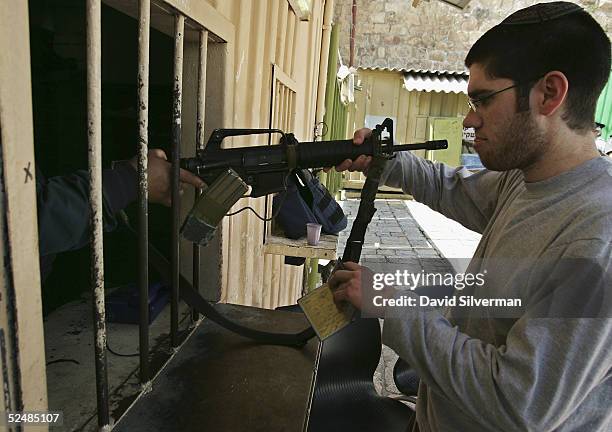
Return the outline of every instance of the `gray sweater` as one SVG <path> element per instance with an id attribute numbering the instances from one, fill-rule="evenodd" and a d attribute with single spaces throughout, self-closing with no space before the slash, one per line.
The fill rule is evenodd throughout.
<path id="1" fill-rule="evenodd" d="M 612 283 L 612 160 L 605 157 L 593 159 L 568 172 L 540 182 L 526 183 L 520 171 L 496 172 L 484 170 L 474 175 L 464 169 L 435 164 L 408 153 L 400 153 L 387 167 L 383 179 L 387 185 L 401 188 L 422 203 L 483 235 L 467 272 L 478 273 L 491 261 L 499 262 L 484 286 L 469 289 L 473 297 L 522 298 L 522 307 L 512 316 L 487 316 L 486 311 L 467 308 L 447 308 L 443 312 L 418 308 L 403 308 L 401 318 L 386 318 L 382 341 L 418 371 L 421 378 L 417 408 L 419 431 L 612 431 Z"/>

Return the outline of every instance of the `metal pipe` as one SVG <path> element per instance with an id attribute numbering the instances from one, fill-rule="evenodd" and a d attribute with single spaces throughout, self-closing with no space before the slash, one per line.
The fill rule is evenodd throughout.
<path id="1" fill-rule="evenodd" d="M 325 91 L 327 84 L 327 80 L 328 64 L 330 55 L 329 51 L 331 38 L 331 29 L 333 17 L 334 4 L 334 0 L 326 0 L 324 10 L 322 29 L 321 47 L 318 80 L 315 117 L 315 126 L 324 121 L 325 107 Z M 334 63 L 333 68 L 337 67 Z"/>
<path id="2" fill-rule="evenodd" d="M 108 375 L 107 370 L 104 284 L 102 196 L 101 139 L 101 0 L 87 0 L 86 6 L 87 62 L 87 111 L 88 153 L 90 188 L 91 254 L 91 282 L 93 294 L 94 343 L 98 425 L 101 429 L 109 426 L 108 386 Z"/>
<path id="3" fill-rule="evenodd" d="M 207 55 L 208 35 L 208 31 L 203 30 L 200 32 L 199 49 L 198 85 L 197 102 L 197 129 L 196 144 L 198 149 L 203 149 L 205 142 L 204 130 L 205 110 L 206 80 Z"/>
<path id="4" fill-rule="evenodd" d="M 197 115 L 196 138 L 196 145 L 197 149 L 204 149 L 205 138 L 204 133 L 205 109 L 206 79 L 207 51 L 208 32 L 205 30 L 200 31 L 199 46 L 198 84 L 197 95 Z M 192 280 L 194 289 L 199 290 L 200 282 L 200 246 L 194 242 L 193 247 L 193 276 Z M 192 320 L 196 322 L 199 318 L 199 314 L 194 308 L 192 311 Z M 201 194 L 201 190 L 196 188 L 195 191 L 195 199 L 198 199 Z"/>
<path id="5" fill-rule="evenodd" d="M 138 72 L 137 76 L 138 94 L 138 127 L 139 131 L 138 152 L 138 213 L 139 217 L 138 234 L 138 255 L 139 259 L 138 274 L 138 282 L 140 299 L 139 310 L 139 342 L 140 364 L 140 383 L 146 383 L 149 379 L 149 366 L 148 362 L 149 344 L 148 269 L 148 179 L 147 175 L 148 155 L 148 146 L 149 62 L 150 24 L 150 0 L 139 0 L 138 44 Z"/>
<path id="6" fill-rule="evenodd" d="M 174 79 L 173 104 L 172 149 L 172 241 L 171 245 L 172 251 L 171 315 L 171 343 L 173 347 L 177 347 L 179 343 L 178 338 L 179 281 L 180 263 L 179 231 L 180 207 L 179 199 L 180 195 L 179 186 L 180 162 L 182 95 L 183 58 L 184 32 L 184 16 L 179 14 L 175 17 L 174 52 Z"/>
<path id="7" fill-rule="evenodd" d="M 354 60 L 355 40 L 355 36 L 356 30 L 355 30 L 357 15 L 357 5 L 356 0 L 353 0 L 352 5 L 352 14 L 350 34 L 350 48 L 349 67 L 354 67 Z"/>

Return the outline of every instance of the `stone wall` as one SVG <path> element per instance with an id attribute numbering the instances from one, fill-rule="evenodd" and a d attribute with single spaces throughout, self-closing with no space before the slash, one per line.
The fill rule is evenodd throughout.
<path id="1" fill-rule="evenodd" d="M 464 70 L 464 59 L 471 45 L 488 29 L 501 21 L 512 12 L 538 2 L 537 0 L 472 0 L 464 10 L 459 9 L 437 0 L 422 0 L 416 8 L 412 6 L 413 0 L 358 0 L 355 48 L 355 66 L 410 69 L 449 70 Z M 340 50 L 343 62 L 349 64 L 349 33 L 351 22 L 351 10 L 352 0 L 335 0 L 335 22 L 340 24 Z M 612 0 L 574 0 L 591 13 L 609 35 L 612 35 Z"/>

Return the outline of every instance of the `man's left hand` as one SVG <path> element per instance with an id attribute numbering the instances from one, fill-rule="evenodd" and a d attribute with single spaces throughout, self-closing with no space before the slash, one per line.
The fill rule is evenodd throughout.
<path id="1" fill-rule="evenodd" d="M 342 262 L 343 268 L 334 272 L 327 282 L 333 292 L 334 300 L 337 304 L 344 302 L 348 302 L 358 309 L 362 309 L 362 289 L 367 288 L 372 286 L 373 275 L 370 269 L 352 262 Z"/>

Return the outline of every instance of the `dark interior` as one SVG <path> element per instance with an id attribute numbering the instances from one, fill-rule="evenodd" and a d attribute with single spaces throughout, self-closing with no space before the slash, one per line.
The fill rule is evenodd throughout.
<path id="1" fill-rule="evenodd" d="M 65 0 L 29 0 L 30 20 L 34 133 L 36 163 L 40 173 L 47 177 L 66 175 L 77 170 L 87 169 L 87 143 L 85 3 Z M 132 158 L 136 154 L 137 136 L 137 95 L 136 84 L 137 58 L 137 21 L 104 5 L 102 10 L 102 155 L 104 168 L 110 168 L 112 161 Z M 151 28 L 150 57 L 149 148 L 162 148 L 170 157 L 173 57 L 173 42 L 171 38 Z M 78 250 L 61 253 L 56 257 L 52 272 L 43 283 L 43 306 L 46 314 L 63 304 L 76 299 L 89 287 L 89 246 Z M 106 289 L 135 281 L 137 269 L 137 249 L 136 236 L 123 227 L 105 235 L 104 252 Z M 167 256 L 170 244 L 170 210 L 152 203 L 149 207 L 149 240 Z M 136 220 L 135 203 L 126 210 L 134 227 Z M 149 280 L 155 280 L 158 276 L 152 273 Z"/>

